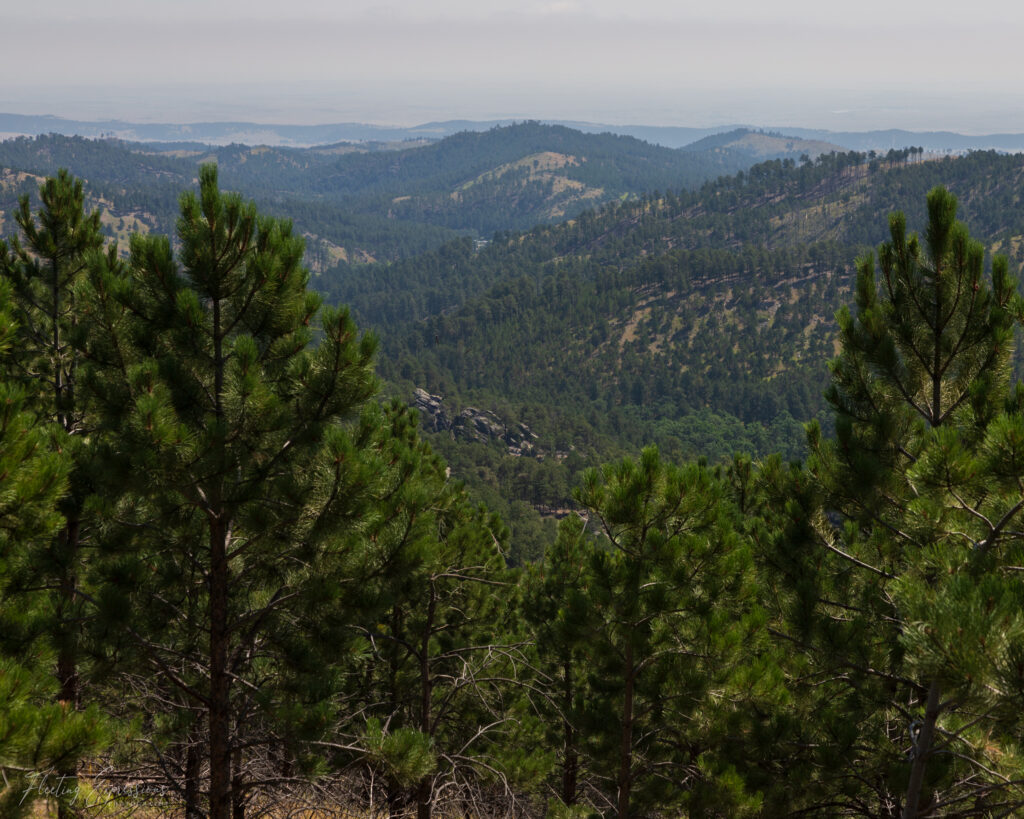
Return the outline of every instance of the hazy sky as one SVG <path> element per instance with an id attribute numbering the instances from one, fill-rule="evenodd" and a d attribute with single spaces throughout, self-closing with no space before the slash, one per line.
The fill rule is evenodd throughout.
<path id="1" fill-rule="evenodd" d="M 862 129 L 879 127 L 946 128 L 962 131 L 1024 130 L 1024 4 L 976 0 L 965 6 L 944 0 L 771 0 L 712 0 L 701 5 L 673 0 L 144 0 L 39 0 L 4 11 L 5 44 L 0 53 L 0 110 L 88 118 L 115 117 L 140 120 L 239 119 L 314 122 L 354 120 L 400 124 L 452 118 L 538 117 L 624 123 L 707 125 L 735 123 Z"/>

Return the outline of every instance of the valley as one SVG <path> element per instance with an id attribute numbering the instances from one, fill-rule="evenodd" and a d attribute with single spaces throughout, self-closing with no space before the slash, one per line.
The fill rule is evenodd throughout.
<path id="1" fill-rule="evenodd" d="M 482 818 L 894 816 L 894 805 L 971 802 L 977 815 L 1020 812 L 1021 583 L 1024 410 L 1019 339 L 1024 300 L 1014 274 L 1024 263 L 1024 156 L 985 151 L 950 157 L 915 147 L 857 153 L 826 141 L 736 129 L 673 150 L 629 137 L 528 122 L 404 142 L 352 142 L 313 147 L 134 143 L 52 135 L 0 143 L 0 721 L 0 812 L 5 816 L 478 816 Z"/>

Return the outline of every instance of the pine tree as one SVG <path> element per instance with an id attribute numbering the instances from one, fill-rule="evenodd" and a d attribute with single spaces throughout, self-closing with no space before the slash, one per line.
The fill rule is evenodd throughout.
<path id="1" fill-rule="evenodd" d="M 206 791 L 210 818 L 241 817 L 272 763 L 268 748 L 286 747 L 290 733 L 277 719 L 288 712 L 279 679 L 305 676 L 309 711 L 319 715 L 330 683 L 305 640 L 317 630 L 312 601 L 326 592 L 320 576 L 335 578 L 337 564 L 363 547 L 353 533 L 374 478 L 358 458 L 359 427 L 344 423 L 375 390 L 372 337 L 360 337 L 346 311 L 321 309 L 319 298 L 307 290 L 308 272 L 302 267 L 303 243 L 287 223 L 259 216 L 253 205 L 218 190 L 216 167 L 200 169 L 199 196 L 187 192 L 181 200 L 179 267 L 168 238 L 133 236 L 129 265 L 98 259 L 91 278 L 90 389 L 119 438 L 108 469 L 120 468 L 127 492 L 107 510 L 111 524 L 108 541 L 124 549 L 108 563 L 119 582 L 107 584 L 102 604 L 105 618 L 127 611 L 136 649 L 154 674 L 151 703 L 175 702 L 182 736 L 152 745 L 185 801 L 188 815 L 199 815 L 201 789 Z M 205 789 L 200 787 L 203 767 L 209 771 Z M 289 764 L 302 762 L 296 751 Z"/>
<path id="2" fill-rule="evenodd" d="M 877 814 L 910 817 L 957 810 L 970 803 L 976 810 L 1019 803 L 1022 793 L 999 773 L 1019 763 L 1012 741 L 1020 721 L 996 718 L 1014 675 L 1012 657 L 1022 656 L 1020 604 L 1024 591 L 1012 566 L 1019 565 L 1024 418 L 1007 390 L 1008 363 L 1022 306 L 1004 258 L 993 259 L 990 282 L 984 272 L 984 250 L 955 219 L 956 199 L 940 187 L 928 194 L 928 222 L 923 241 L 908 235 L 902 213 L 890 217 L 891 240 L 879 247 L 880 281 L 871 256 L 858 262 L 856 318 L 844 309 L 838 315 L 843 350 L 832 366 L 832 385 L 827 396 L 836 413 L 836 439 L 826 441 L 815 426 L 811 431 L 810 483 L 793 474 L 788 533 L 781 541 L 779 564 L 791 580 L 793 624 L 811 650 L 809 676 L 821 674 L 824 699 L 846 705 L 845 727 L 823 715 L 817 742 L 846 749 L 833 795 L 856 805 L 873 799 Z"/>
<path id="3" fill-rule="evenodd" d="M 18 330 L 16 373 L 28 390 L 38 423 L 63 434 L 61 447 L 69 453 L 73 465 L 68 492 L 61 498 L 60 508 L 66 522 L 48 544 L 41 545 L 22 584 L 29 588 L 51 588 L 51 616 L 41 625 L 57 651 L 55 674 L 59 683 L 59 701 L 77 709 L 81 702 L 82 644 L 86 607 L 81 588 L 88 563 L 90 520 L 85 508 L 92 490 L 90 472 L 96 437 L 79 389 L 80 354 L 73 343 L 81 321 L 81 304 L 78 296 L 89 255 L 99 251 L 103 244 L 98 211 L 86 215 L 83 185 L 63 169 L 54 177 L 48 178 L 40 187 L 41 209 L 33 216 L 28 196 L 22 196 L 15 218 L 24 238 L 24 244 L 15 239 L 10 253 L 0 254 L 3 275 L 12 282 Z M 74 783 L 75 770 L 69 769 L 59 772 L 66 783 Z M 61 806 L 60 817 L 71 816 L 70 807 Z"/>
<path id="4" fill-rule="evenodd" d="M 583 584 L 592 618 L 586 640 L 590 698 L 580 719 L 591 770 L 613 782 L 609 792 L 619 819 L 654 809 L 685 808 L 703 815 L 739 815 L 757 806 L 757 796 L 746 791 L 741 775 L 717 751 L 749 672 L 761 676 L 757 663 L 740 663 L 741 647 L 754 635 L 760 616 L 752 602 L 751 550 L 737 535 L 724 485 L 705 465 L 694 464 L 679 468 L 662 462 L 656 450 L 648 447 L 637 462 L 626 460 L 587 473 L 577 498 L 589 516 L 589 525 L 607 541 L 603 546 L 589 548 Z"/>
<path id="5" fill-rule="evenodd" d="M 95 708 L 79 713 L 60 703 L 52 670 L 54 647 L 46 641 L 30 640 L 15 654 L 0 654 L 0 779 L 0 814 L 11 817 L 27 816 L 38 799 L 53 796 L 64 810 L 74 809 L 79 790 L 73 777 L 64 778 L 85 752 L 93 751 L 102 740 L 102 730 Z M 39 544 L 48 542 L 66 524 L 57 509 L 66 492 L 71 459 L 51 444 L 65 440 L 62 430 L 51 430 L 39 422 L 32 409 L 34 395 L 7 375 L 0 382 L 0 602 L 9 607 L 8 583 L 24 574 L 24 563 L 31 562 Z M 0 357 L 5 365 L 19 335 L 12 317 L 10 286 L 0 282 Z M 17 621 L 8 616 L 8 627 L 27 623 L 29 639 L 37 630 L 31 622 L 47 615 L 38 596 L 28 597 L 21 593 L 16 601 Z"/>
<path id="6" fill-rule="evenodd" d="M 417 435 L 411 409 L 391 406 L 385 441 L 392 465 L 389 492 L 378 498 L 376 520 L 371 537 L 391 559 L 375 581 L 377 600 L 362 628 L 368 650 L 366 675 L 356 681 L 358 713 L 370 714 L 369 729 L 361 741 L 370 748 L 369 760 L 385 775 L 388 805 L 394 812 L 414 804 L 419 819 L 430 819 L 440 798 L 447 805 L 462 803 L 467 813 L 479 810 L 480 797 L 504 775 L 496 745 L 508 739 L 512 720 L 508 705 L 516 682 L 515 663 L 519 651 L 510 636 L 515 584 L 507 575 L 502 547 L 507 532 L 494 515 L 472 505 L 461 485 L 451 480 L 445 465 Z"/>
<path id="7" fill-rule="evenodd" d="M 596 614 L 589 599 L 589 563 L 594 545 L 590 540 L 584 520 L 577 515 L 570 515 L 559 527 L 557 536 L 538 564 L 528 567 L 523 577 L 522 615 L 535 650 L 539 671 L 537 685 L 544 694 L 535 699 L 543 717 L 545 746 L 559 748 L 558 765 L 560 771 L 557 793 L 563 806 L 574 807 L 593 783 L 581 742 L 581 732 L 584 707 L 591 693 L 587 686 L 589 667 L 587 656 L 590 635 L 597 629 Z"/>

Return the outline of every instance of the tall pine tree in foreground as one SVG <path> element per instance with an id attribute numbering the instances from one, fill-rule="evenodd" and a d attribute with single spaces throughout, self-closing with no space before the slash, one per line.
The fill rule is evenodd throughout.
<path id="1" fill-rule="evenodd" d="M 120 440 L 109 470 L 120 468 L 126 494 L 108 509 L 110 542 L 125 548 L 108 562 L 116 582 L 108 583 L 102 609 L 108 618 L 125 611 L 138 656 L 149 665 L 151 689 L 134 688 L 151 714 L 151 753 L 185 801 L 189 815 L 242 816 L 249 800 L 262 798 L 261 783 L 294 769 L 303 758 L 281 718 L 296 690 L 283 691 L 278 681 L 305 676 L 309 710 L 314 714 L 330 693 L 322 652 L 304 650 L 303 639 L 314 631 L 312 598 L 328 594 L 321 577 L 335 571 L 340 556 L 357 552 L 363 542 L 351 536 L 359 506 L 374 479 L 361 465 L 352 427 L 343 424 L 374 391 L 373 339 L 359 336 L 346 311 L 321 310 L 320 299 L 308 290 L 302 242 L 285 222 L 259 216 L 253 205 L 219 191 L 215 166 L 200 169 L 199 193 L 182 196 L 177 260 L 167 238 L 134 236 L 128 266 L 100 258 L 92 275 L 91 389 Z M 161 703 L 172 704 L 177 735 L 159 736 Z"/>
<path id="2" fill-rule="evenodd" d="M 879 247 L 880 277 L 870 256 L 859 263 L 856 317 L 844 309 L 838 315 L 843 352 L 834 363 L 828 398 L 836 413 L 836 440 L 828 441 L 812 427 L 809 476 L 790 473 L 789 527 L 775 561 L 789 582 L 793 632 L 810 649 L 801 676 L 824 699 L 809 747 L 818 747 L 823 800 L 854 815 L 897 816 L 1003 814 L 1024 803 L 1019 777 L 1019 701 L 1024 675 L 1024 587 L 1020 580 L 1024 479 L 1024 401 L 1008 391 L 1008 364 L 1022 305 L 1004 259 L 994 259 L 990 277 L 984 273 L 984 250 L 955 219 L 956 199 L 941 187 L 928 194 L 928 222 L 923 239 L 908 234 L 902 213 L 890 218 L 891 240 Z"/>
<path id="3" fill-rule="evenodd" d="M 56 648 L 46 639 L 29 640 L 17 653 L 0 655 L 0 813 L 7 818 L 29 815 L 38 799 L 50 795 L 57 796 L 62 810 L 74 810 L 78 794 L 74 778 L 62 780 L 62 772 L 73 771 L 83 754 L 95 751 L 103 735 L 96 709 L 78 712 L 57 701 L 61 689 L 52 672 Z M 46 544 L 66 525 L 56 508 L 67 490 L 69 458 L 50 445 L 66 440 L 63 431 L 47 429 L 29 408 L 34 404 L 25 388 L 6 374 L 0 381 L 0 604 L 17 608 L 19 622 L 49 619 L 47 602 L 38 595 L 26 597 L 23 591 L 13 603 L 7 596 L 10 579 L 24 577 L 25 564 L 33 561 L 41 544 Z M 9 284 L 0 282 L 0 359 L 4 364 L 18 337 L 11 315 Z M 30 638 L 37 629 L 27 628 Z"/>
<path id="4" fill-rule="evenodd" d="M 24 386 L 39 425 L 61 436 L 60 448 L 71 456 L 70 488 L 59 501 L 64 523 L 48 542 L 35 544 L 34 559 L 25 565 L 26 572 L 16 584 L 28 589 L 47 588 L 47 615 L 36 623 L 56 650 L 55 672 L 59 685 L 59 700 L 76 709 L 81 702 L 83 625 L 88 611 L 81 588 L 87 571 L 91 526 L 86 506 L 93 489 L 90 473 L 98 435 L 85 408 L 79 384 L 81 356 L 74 343 L 82 313 L 79 295 L 89 256 L 103 248 L 99 212 L 86 213 L 83 185 L 63 169 L 40 186 L 41 209 L 33 215 L 28 196 L 22 196 L 15 218 L 24 241 L 14 240 L 10 253 L 0 253 L 0 272 L 13 284 L 13 305 L 18 327 L 11 372 Z M 59 772 L 65 782 L 74 783 L 75 770 L 70 767 Z M 72 816 L 71 807 L 61 805 L 60 817 Z"/>

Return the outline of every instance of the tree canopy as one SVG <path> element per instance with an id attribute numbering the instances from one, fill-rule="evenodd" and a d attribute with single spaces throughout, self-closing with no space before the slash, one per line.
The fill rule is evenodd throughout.
<path id="1" fill-rule="evenodd" d="M 927 194 L 924 232 L 909 235 L 904 214 L 891 215 L 888 241 L 856 261 L 855 305 L 838 311 L 838 353 L 827 372 L 829 419 L 807 425 L 807 461 L 774 455 L 677 463 L 654 446 L 590 467 L 562 441 L 581 478 L 573 491 L 559 475 L 555 458 L 504 477 L 522 487 L 544 480 L 565 498 L 560 523 L 534 529 L 541 554 L 512 553 L 510 530 L 462 484 L 417 428 L 418 411 L 377 394 L 376 339 L 310 290 L 302 240 L 290 224 L 221 189 L 216 167 L 203 166 L 196 189 L 180 197 L 176 237 L 134 234 L 125 255 L 104 243 L 79 183 L 64 172 L 44 184 L 37 213 L 26 198 L 17 213 L 20 239 L 0 247 L 0 764 L 4 816 L 54 808 L 63 816 L 155 814 L 239 819 L 314 811 L 367 815 L 584 816 L 862 816 L 1013 815 L 1023 807 L 1020 698 L 1024 692 L 1024 387 L 1011 385 L 1013 348 L 1024 305 L 1006 258 L 992 258 L 956 219 L 957 199 L 941 186 Z M 694 250 L 651 261 L 679 284 L 725 258 Z M 489 307 L 491 319 L 516 312 L 522 281 Z M 572 291 L 568 274 L 538 287 L 556 305 Z M 622 346 L 619 353 L 638 362 L 654 352 Z M 637 280 L 622 271 L 605 273 L 628 290 Z M 452 258 L 468 265 L 475 252 L 464 246 Z M 516 430 L 524 462 L 530 430 Z M 501 426 L 479 411 L 467 423 Z M 621 384 L 643 397 L 643 379 Z"/>

